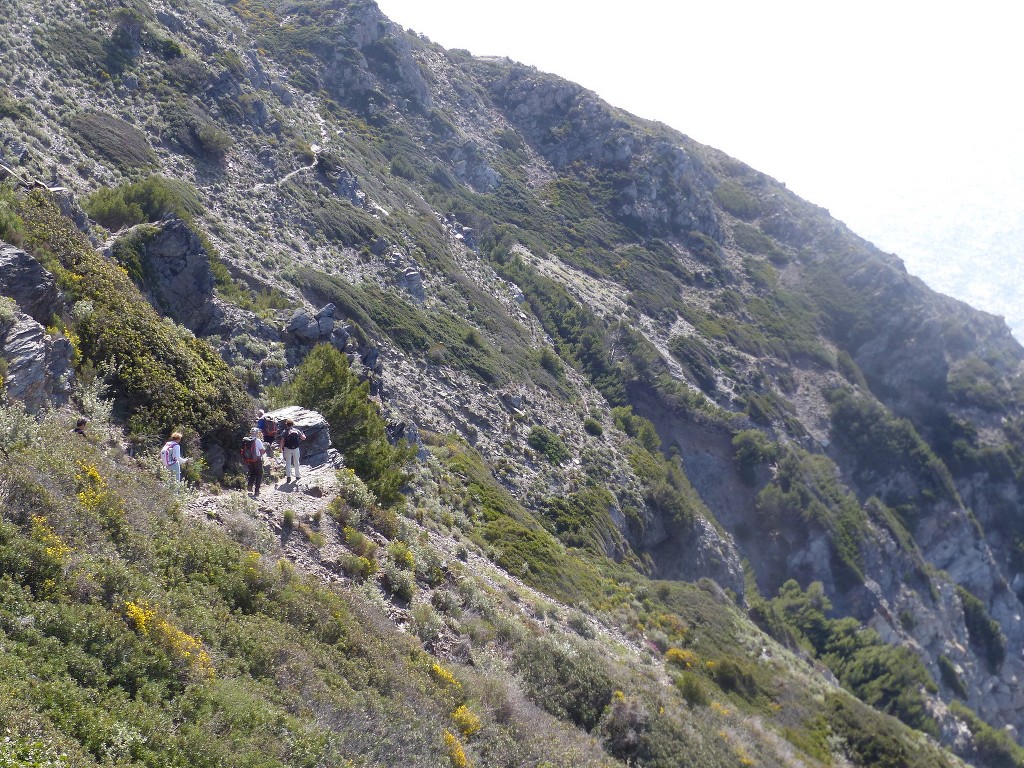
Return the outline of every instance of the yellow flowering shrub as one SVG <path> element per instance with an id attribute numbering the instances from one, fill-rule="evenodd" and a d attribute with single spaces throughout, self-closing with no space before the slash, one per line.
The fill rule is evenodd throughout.
<path id="1" fill-rule="evenodd" d="M 451 764 L 453 768 L 468 768 L 470 765 L 466 756 L 463 746 L 456 735 L 448 730 L 444 730 L 444 738 L 448 751 Z"/>
<path id="2" fill-rule="evenodd" d="M 189 669 L 205 677 L 212 677 L 214 672 L 212 660 L 199 639 L 192 636 L 177 627 L 163 616 L 159 610 L 146 602 L 136 603 L 130 601 L 125 603 L 125 613 L 135 630 L 152 641 Z"/>
<path id="3" fill-rule="evenodd" d="M 478 715 L 463 704 L 456 708 L 452 714 L 452 719 L 461 734 L 464 738 L 469 739 L 482 728 L 482 722 Z"/>
<path id="4" fill-rule="evenodd" d="M 50 524 L 46 517 L 42 515 L 33 515 L 31 534 L 33 539 L 44 545 L 46 555 L 59 563 L 63 564 L 68 556 L 73 551 L 71 547 L 63 541 Z"/>
<path id="5" fill-rule="evenodd" d="M 78 491 L 77 498 L 79 502 L 85 510 L 102 518 L 106 523 L 116 526 L 123 522 L 126 514 L 123 500 L 112 490 L 95 465 L 82 463 L 79 467 L 77 478 Z"/>
<path id="6" fill-rule="evenodd" d="M 684 669 L 692 669 L 698 662 L 698 656 L 692 651 L 688 649 L 669 648 L 665 655 L 667 662 Z"/>
<path id="7" fill-rule="evenodd" d="M 461 685 L 452 672 L 438 664 L 434 663 L 431 667 L 430 672 L 431 676 L 441 687 L 450 688 L 457 690 L 461 690 Z"/>

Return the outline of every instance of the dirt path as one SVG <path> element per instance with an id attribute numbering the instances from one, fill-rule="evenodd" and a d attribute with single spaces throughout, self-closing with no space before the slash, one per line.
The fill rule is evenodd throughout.
<path id="1" fill-rule="evenodd" d="M 258 499 L 242 491 L 224 491 L 220 493 L 202 493 L 185 508 L 191 518 L 221 526 L 243 544 L 266 555 L 285 557 L 301 569 L 329 582 L 348 581 L 337 570 L 338 557 L 348 551 L 340 544 L 342 533 L 325 508 L 337 493 L 337 469 L 329 463 L 317 468 L 302 467 L 303 473 L 300 482 L 284 483 L 279 457 L 266 474 Z"/>
<path id="2" fill-rule="evenodd" d="M 343 588 L 356 586 L 339 565 L 351 552 L 344 544 L 344 530 L 328 513 L 328 506 L 339 490 L 337 468 L 329 464 L 313 469 L 304 466 L 302 480 L 297 483 L 283 484 L 281 467 L 276 461 L 257 498 L 243 491 L 202 492 L 185 507 L 186 514 L 200 522 L 220 527 L 241 544 L 270 558 L 288 560 L 299 570 L 323 581 Z M 462 578 L 472 578 L 495 593 L 516 594 L 514 601 L 503 601 L 504 609 L 545 623 L 552 628 L 559 626 L 565 632 L 574 618 L 591 626 L 590 632 L 611 637 L 615 643 L 637 655 L 642 652 L 639 643 L 626 637 L 618 627 L 609 627 L 534 589 L 517 577 L 502 570 L 466 538 L 457 539 L 438 530 L 420 526 L 412 520 L 403 517 L 403 525 L 415 526 L 418 532 L 405 538 L 417 548 L 429 546 L 441 555 L 448 576 L 438 588 L 453 589 Z M 442 627 L 427 647 L 442 658 L 461 658 L 462 639 L 448 627 Z M 378 604 L 398 629 L 412 630 L 412 610 L 404 602 L 386 598 Z M 389 540 L 368 529 L 365 534 L 379 546 L 377 560 L 382 563 Z M 558 606 L 558 618 L 533 615 L 533 606 Z M 416 602 L 431 602 L 432 588 L 418 583 Z M 453 569 L 450 564 L 461 559 L 465 565 Z"/>

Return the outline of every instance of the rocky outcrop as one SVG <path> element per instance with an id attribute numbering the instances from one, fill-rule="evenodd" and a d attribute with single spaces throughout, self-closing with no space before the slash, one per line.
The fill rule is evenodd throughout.
<path id="1" fill-rule="evenodd" d="M 303 308 L 295 311 L 283 331 L 286 337 L 290 337 L 300 344 L 330 343 L 342 351 L 349 351 L 350 347 L 354 349 L 355 341 L 351 334 L 351 329 L 338 314 L 334 304 L 327 304 L 315 313 Z"/>
<path id="2" fill-rule="evenodd" d="M 331 445 L 329 424 L 320 413 L 297 406 L 289 406 L 266 413 L 266 416 L 278 422 L 280 432 L 286 419 L 291 419 L 297 428 L 306 435 L 300 446 L 300 463 L 318 467 L 331 461 L 340 464 L 340 455 Z"/>
<path id="3" fill-rule="evenodd" d="M 150 295 L 153 303 L 174 319 L 198 334 L 206 333 L 218 318 L 213 303 L 215 281 L 210 265 L 210 257 L 196 232 L 181 220 L 172 219 L 153 226 L 147 224 L 129 231 L 126 236 L 138 250 L 145 277 L 145 289 Z"/>
<path id="4" fill-rule="evenodd" d="M 41 409 L 66 403 L 71 394 L 74 380 L 73 363 L 73 348 L 66 338 L 48 335 L 43 326 L 24 313 L 15 312 L 12 321 L 6 327 L 0 326 L 0 355 L 6 362 L 6 372 L 3 382 L 7 395 L 24 403 L 29 412 L 36 412 Z"/>
<path id="5" fill-rule="evenodd" d="M 22 250 L 10 245 L 1 245 L 0 250 L 0 296 L 6 296 L 14 300 L 22 312 L 28 315 L 38 323 L 45 324 L 51 322 L 54 315 L 59 313 L 63 305 L 62 295 L 53 275 L 31 256 Z"/>
<path id="6" fill-rule="evenodd" d="M 521 65 L 510 65 L 503 68 L 496 66 L 488 85 L 493 98 L 510 122 L 523 134 L 530 145 L 557 169 L 564 169 L 582 160 L 614 178 L 614 193 L 610 202 L 618 218 L 650 234 L 662 235 L 680 235 L 696 230 L 720 243 L 723 231 L 706 190 L 713 187 L 711 176 L 695 153 L 681 142 L 653 136 L 636 129 L 617 111 L 581 86 Z"/>

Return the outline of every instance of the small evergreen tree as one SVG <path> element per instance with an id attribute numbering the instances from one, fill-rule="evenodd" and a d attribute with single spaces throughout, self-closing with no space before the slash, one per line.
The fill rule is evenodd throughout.
<path id="1" fill-rule="evenodd" d="M 369 398 L 369 382 L 361 382 L 351 370 L 346 356 L 330 345 L 316 346 L 297 369 L 292 382 L 281 388 L 276 399 L 282 402 L 292 402 L 320 412 L 328 422 L 333 445 L 343 453 L 346 465 L 355 471 L 384 505 L 401 499 L 400 490 L 409 477 L 406 468 L 416 450 L 405 441 L 393 446 L 387 439 L 384 420 Z"/>

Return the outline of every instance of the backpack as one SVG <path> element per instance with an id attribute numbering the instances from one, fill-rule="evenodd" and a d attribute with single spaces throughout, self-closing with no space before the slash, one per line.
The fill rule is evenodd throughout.
<path id="1" fill-rule="evenodd" d="M 262 429 L 265 438 L 267 442 L 273 442 L 277 434 L 277 428 L 275 420 L 273 418 L 267 417 L 264 425 Z"/>
<path id="2" fill-rule="evenodd" d="M 242 444 L 241 455 L 244 461 L 248 463 L 256 463 L 258 459 L 255 443 L 255 438 L 250 436 L 243 438 Z"/>
<path id="3" fill-rule="evenodd" d="M 172 441 L 168 441 L 162 448 L 160 452 L 160 457 L 162 465 L 166 468 L 169 468 L 174 463 L 172 459 L 173 447 L 176 444 Z"/>
<path id="4" fill-rule="evenodd" d="M 298 430 L 293 428 L 288 430 L 284 438 L 283 445 L 285 448 L 292 449 L 297 449 L 300 445 L 301 436 Z"/>

